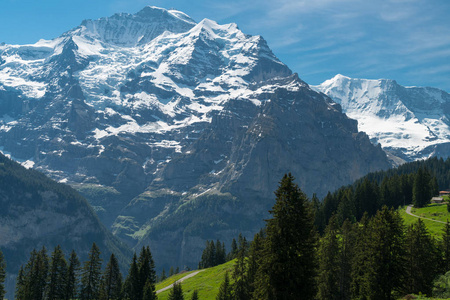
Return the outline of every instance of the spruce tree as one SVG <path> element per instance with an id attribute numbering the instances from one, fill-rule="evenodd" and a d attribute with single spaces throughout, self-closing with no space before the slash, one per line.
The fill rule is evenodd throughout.
<path id="1" fill-rule="evenodd" d="M 342 226 L 341 231 L 341 241 L 339 263 L 340 274 L 339 275 L 339 289 L 340 299 L 351 299 L 351 282 L 352 260 L 354 256 L 354 247 L 356 242 L 355 238 L 354 229 L 350 221 L 347 218 Z"/>
<path id="2" fill-rule="evenodd" d="M 405 265 L 404 227 L 402 219 L 398 212 L 385 206 L 370 220 L 369 227 L 368 253 L 366 265 L 367 271 L 364 278 L 368 288 L 367 295 L 370 299 L 395 299 L 397 293 L 397 297 L 402 290 L 404 281 Z"/>
<path id="3" fill-rule="evenodd" d="M 4 286 L 6 275 L 6 263 L 2 252 L 0 249 L 0 299 L 3 299 L 5 294 L 6 294 L 5 286 Z"/>
<path id="4" fill-rule="evenodd" d="M 406 247 L 407 251 L 406 256 L 407 260 L 406 269 L 407 278 L 406 279 L 406 293 L 421 293 L 429 295 L 431 294 L 433 281 L 439 273 L 438 265 L 439 261 L 437 250 L 433 239 L 430 235 L 425 225 L 420 218 L 416 223 L 411 225 L 408 229 L 406 235 Z"/>
<path id="5" fill-rule="evenodd" d="M 293 176 L 289 174 L 284 176 L 276 193 L 276 202 L 270 213 L 274 216 L 267 221 L 265 242 L 262 261 L 259 276 L 257 290 L 259 299 L 294 299 L 300 295 L 306 299 L 313 299 L 316 293 L 316 253 L 317 235 L 314 228 L 314 218 L 310 204 L 305 195 L 295 183 Z"/>
<path id="6" fill-rule="evenodd" d="M 69 259 L 69 263 L 66 280 L 66 285 L 65 298 L 66 300 L 75 299 L 77 298 L 78 294 L 79 279 L 80 263 L 76 253 L 73 249 L 72 251 Z"/>
<path id="7" fill-rule="evenodd" d="M 237 240 L 233 238 L 231 245 L 231 250 L 229 254 L 228 255 L 228 260 L 230 260 L 234 259 L 237 255 L 238 249 L 238 245 L 236 241 Z"/>
<path id="8" fill-rule="evenodd" d="M 67 268 L 67 263 L 60 245 L 55 247 L 55 248 L 51 256 L 50 268 L 49 272 L 47 292 L 47 300 L 57 300 L 64 299 L 66 295 L 66 281 L 68 269 Z"/>
<path id="9" fill-rule="evenodd" d="M 118 261 L 114 254 L 111 254 L 110 258 L 107 264 L 102 278 L 101 287 L 101 299 L 112 300 L 121 299 L 122 281 L 122 275 L 120 271 Z"/>
<path id="10" fill-rule="evenodd" d="M 413 202 L 414 206 L 418 208 L 423 207 L 430 203 L 432 195 L 431 186 L 430 188 L 431 177 L 428 171 L 424 168 L 420 168 L 415 175 L 414 179 L 413 188 Z"/>
<path id="11" fill-rule="evenodd" d="M 228 273 L 228 271 L 226 271 L 224 276 L 224 280 L 222 282 L 220 286 L 219 291 L 216 297 L 216 300 L 232 300 L 232 290 Z"/>
<path id="12" fill-rule="evenodd" d="M 19 270 L 18 276 L 16 280 L 16 284 L 15 297 L 16 300 L 25 300 L 26 290 L 26 285 L 25 272 L 23 266 L 21 266 Z"/>
<path id="13" fill-rule="evenodd" d="M 338 232 L 337 219 L 335 215 L 333 215 L 328 224 L 325 230 L 325 234 L 320 243 L 318 255 L 319 259 L 318 280 L 318 293 L 317 298 L 325 300 L 328 299 L 332 300 L 335 299 L 340 299 L 339 279 L 340 275 L 340 250 L 338 238 Z"/>
<path id="14" fill-rule="evenodd" d="M 155 265 L 149 246 L 142 248 L 139 259 L 138 263 L 139 281 L 139 298 L 142 298 L 143 293 L 145 284 L 148 284 L 153 291 L 153 297 L 156 298 L 156 289 L 155 291 L 156 278 Z"/>
<path id="15" fill-rule="evenodd" d="M 82 269 L 81 280 L 81 285 L 80 298 L 83 300 L 94 299 L 98 299 L 100 290 L 101 276 L 101 267 L 102 261 L 100 257 L 100 250 L 94 242 L 88 256 L 88 260 L 84 264 Z"/>
<path id="16" fill-rule="evenodd" d="M 252 299 L 255 288 L 256 283 L 257 273 L 260 267 L 262 254 L 264 243 L 264 232 L 262 231 L 255 234 L 254 238 L 250 246 L 248 258 L 247 263 L 247 271 L 246 276 L 248 283 L 248 293 Z"/>
<path id="17" fill-rule="evenodd" d="M 184 300 L 183 292 L 182 290 L 181 283 L 176 282 L 173 284 L 173 288 L 170 291 L 168 296 L 168 300 Z"/>
<path id="18" fill-rule="evenodd" d="M 364 299 L 368 293 L 368 282 L 366 282 L 367 274 L 369 271 L 368 267 L 370 242 L 369 231 L 369 220 L 368 213 L 365 213 L 359 223 L 356 227 L 355 236 L 354 251 L 353 249 L 354 256 L 352 260 L 351 275 L 351 282 L 350 287 L 351 295 L 350 299 Z"/>
<path id="19" fill-rule="evenodd" d="M 198 291 L 196 290 L 194 290 L 192 296 L 191 295 L 191 300 L 199 300 Z"/>
<path id="20" fill-rule="evenodd" d="M 447 219 L 446 225 L 445 225 L 442 237 L 441 249 L 442 257 L 442 268 L 441 272 L 443 273 L 447 273 L 450 269 L 450 224 L 448 220 Z"/>
<path id="21" fill-rule="evenodd" d="M 172 265 L 169 270 L 169 277 L 173 276 L 175 273 L 174 268 Z"/>
<path id="22" fill-rule="evenodd" d="M 244 237 L 239 239 L 240 243 L 239 248 L 233 270 L 232 276 L 233 280 L 233 284 L 231 286 L 231 290 L 233 291 L 234 299 L 237 300 L 243 300 L 250 299 L 250 293 L 249 280 L 247 277 L 248 273 L 247 272 L 246 256 L 247 250 L 247 243 Z"/>
<path id="23" fill-rule="evenodd" d="M 140 299 L 140 296 L 142 296 L 142 289 L 141 291 L 139 290 L 141 286 L 140 281 L 139 270 L 136 253 L 134 253 L 132 261 L 130 265 L 129 272 L 124 284 L 124 295 L 126 299 Z"/>
<path id="24" fill-rule="evenodd" d="M 160 278 L 160 281 L 165 281 L 163 280 L 167 279 L 166 272 L 165 274 L 165 269 L 163 268 Z"/>
<path id="25" fill-rule="evenodd" d="M 24 299 L 33 299 L 40 300 L 44 299 L 44 294 L 47 287 L 47 283 L 48 269 L 49 265 L 47 253 L 44 246 L 39 252 L 34 249 L 31 253 L 30 258 L 27 264 L 23 273 L 24 277 L 24 284 L 25 288 L 23 291 L 23 295 Z"/>

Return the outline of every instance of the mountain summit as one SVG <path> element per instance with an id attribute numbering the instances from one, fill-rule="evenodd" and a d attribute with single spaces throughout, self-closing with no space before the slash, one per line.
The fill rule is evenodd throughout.
<path id="1" fill-rule="evenodd" d="M 262 37 L 244 34 L 235 24 L 221 25 L 207 19 L 197 23 L 181 12 L 148 7 L 134 15 L 120 14 L 94 21 L 85 21 L 78 27 L 51 41 L 42 40 L 33 45 L 0 45 L 0 146 L 14 158 L 45 172 L 55 179 L 70 184 L 86 196 L 104 223 L 111 227 L 114 233 L 133 246 L 151 243 L 157 263 L 196 266 L 206 239 L 218 238 L 228 242 L 240 232 L 250 236 L 261 228 L 273 201 L 273 192 L 284 173 L 292 172 L 306 193 L 322 195 L 367 173 L 390 167 L 383 150 L 371 144 L 367 135 L 358 131 L 356 122 L 348 118 L 330 98 L 314 91 L 275 56 Z"/>
<path id="2" fill-rule="evenodd" d="M 376 80 L 354 79 L 341 75 L 336 76 L 313 88 L 324 93 L 341 105 L 344 112 L 350 117 L 358 121 L 359 130 L 366 132 L 375 144 L 380 143 L 385 150 L 406 161 L 410 161 L 435 156 L 448 157 L 450 153 L 450 95 L 443 90 L 427 87 L 403 87 L 393 80 L 383 79 Z"/>

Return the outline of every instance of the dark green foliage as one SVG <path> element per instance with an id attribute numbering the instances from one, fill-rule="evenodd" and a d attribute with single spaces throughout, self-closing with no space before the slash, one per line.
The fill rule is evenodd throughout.
<path id="1" fill-rule="evenodd" d="M 30 255 L 30 258 L 25 267 L 20 269 L 16 288 L 16 299 L 44 299 L 44 293 L 47 287 L 47 282 L 48 270 L 49 266 L 47 253 L 45 248 L 41 248 L 43 249 L 40 251 L 33 250 Z"/>
<path id="2" fill-rule="evenodd" d="M 443 273 L 447 273 L 450 269 L 450 224 L 448 220 L 447 220 L 442 237 L 442 241 L 440 245 L 442 256 L 442 267 L 441 272 Z"/>
<path id="3" fill-rule="evenodd" d="M 122 281 L 122 275 L 120 272 L 119 265 L 116 257 L 112 253 L 107 264 L 102 278 L 100 292 L 100 299 L 108 300 L 112 300 L 121 299 Z"/>
<path id="4" fill-rule="evenodd" d="M 336 216 L 333 216 L 325 230 L 325 234 L 320 243 L 318 255 L 319 259 L 318 280 L 318 299 L 340 299 L 339 279 L 340 275 L 340 250 L 338 238 L 338 230 Z"/>
<path id="5" fill-rule="evenodd" d="M 175 274 L 174 267 L 172 266 L 169 271 L 169 277 L 173 276 Z"/>
<path id="6" fill-rule="evenodd" d="M 81 285 L 80 298 L 83 300 L 94 299 L 98 299 L 100 293 L 101 271 L 101 267 L 102 261 L 100 257 L 100 250 L 94 242 L 89 253 L 89 259 L 85 262 L 83 267 L 81 277 Z"/>
<path id="7" fill-rule="evenodd" d="M 439 273 L 439 255 L 434 241 L 428 232 L 425 225 L 421 219 L 418 219 L 417 223 L 411 225 L 408 229 L 406 235 L 406 255 L 407 263 L 406 272 L 407 276 L 406 285 L 406 292 L 411 293 L 421 293 L 429 295 L 431 294 L 433 280 Z"/>
<path id="8" fill-rule="evenodd" d="M 228 261 L 234 259 L 237 255 L 238 250 L 238 246 L 235 238 L 233 238 L 231 245 L 231 250 L 227 257 L 227 259 Z"/>
<path id="9" fill-rule="evenodd" d="M 376 214 L 369 223 L 368 234 L 369 238 L 367 251 L 368 253 L 365 265 L 367 269 L 364 275 L 364 281 L 368 288 L 367 295 L 370 299 L 397 299 L 394 294 L 399 294 L 402 285 L 404 281 L 404 269 L 405 263 L 404 258 L 405 254 L 404 239 L 404 228 L 403 221 L 398 212 L 384 206 L 383 209 Z"/>
<path id="10" fill-rule="evenodd" d="M 314 218 L 310 204 L 304 194 L 294 182 L 294 177 L 290 174 L 284 176 L 276 192 L 276 203 L 270 212 L 273 217 L 267 221 L 265 242 L 255 290 L 257 299 L 294 299 L 300 295 L 306 299 L 313 299 L 316 293 L 316 284 L 315 280 L 316 268 L 316 252 L 317 236 L 313 226 Z"/>
<path id="11" fill-rule="evenodd" d="M 160 281 L 163 281 L 167 278 L 164 267 L 163 269 L 160 277 Z"/>
<path id="12" fill-rule="evenodd" d="M 440 275 L 435 281 L 434 280 L 432 293 L 433 297 L 446 299 L 450 297 L 450 272 L 446 272 L 445 275 Z"/>
<path id="13" fill-rule="evenodd" d="M 350 299 L 351 295 L 351 268 L 352 260 L 354 256 L 354 245 L 356 241 L 355 236 L 354 228 L 349 220 L 345 220 L 341 230 L 341 241 L 340 248 L 339 267 L 340 271 L 339 276 L 339 289 L 340 299 Z"/>
<path id="14" fill-rule="evenodd" d="M 148 280 L 144 286 L 143 293 L 143 300 L 152 300 L 157 299 L 157 297 L 155 293 L 155 288 L 154 284 L 153 284 Z"/>
<path id="15" fill-rule="evenodd" d="M 247 269 L 246 258 L 248 246 L 246 239 L 239 235 L 239 248 L 234 266 L 234 269 L 232 274 L 233 282 L 231 289 L 233 290 L 233 299 L 238 300 L 243 300 L 250 299 L 250 291 L 248 275 Z"/>
<path id="16" fill-rule="evenodd" d="M 219 291 L 216 297 L 216 300 L 232 300 L 232 288 L 231 286 L 229 277 L 228 272 L 225 272 L 224 279 L 221 284 L 219 290 Z"/>
<path id="17" fill-rule="evenodd" d="M 206 246 L 202 254 L 201 260 L 199 263 L 199 269 L 213 267 L 226 262 L 226 257 L 225 244 L 220 242 L 218 239 L 215 244 L 214 241 L 206 241 Z"/>
<path id="18" fill-rule="evenodd" d="M 4 285 L 5 280 L 6 276 L 6 263 L 2 252 L 0 249 L 0 299 L 3 299 L 6 292 Z"/>
<path id="19" fill-rule="evenodd" d="M 134 299 L 141 299 L 144 292 L 144 288 L 147 284 L 147 297 L 154 297 L 150 299 L 156 299 L 156 293 L 155 289 L 156 279 L 155 265 L 149 246 L 142 248 L 139 258 L 138 265 L 139 284 L 138 289 L 138 298 Z M 149 295 L 153 293 L 153 296 Z"/>
<path id="20" fill-rule="evenodd" d="M 198 291 L 196 290 L 194 290 L 192 295 L 191 300 L 199 300 Z"/>
<path id="21" fill-rule="evenodd" d="M 184 300 L 183 292 L 182 290 L 181 283 L 176 282 L 173 284 L 173 288 L 170 291 L 168 296 L 168 300 Z"/>
<path id="22" fill-rule="evenodd" d="M 423 207 L 430 203 L 431 198 L 433 195 L 432 184 L 431 186 L 432 181 L 431 176 L 427 169 L 421 168 L 420 167 L 414 179 L 413 190 L 413 203 L 415 207 Z"/>
<path id="23" fill-rule="evenodd" d="M 69 263 L 66 280 L 66 285 L 65 298 L 66 300 L 73 299 L 77 298 L 78 292 L 79 279 L 80 263 L 77 255 L 75 251 L 73 249 L 72 251 L 69 259 Z"/>
<path id="24" fill-rule="evenodd" d="M 23 266 L 21 266 L 16 280 L 16 284 L 15 299 L 20 300 L 25 300 L 26 284 L 25 272 Z"/>
<path id="25" fill-rule="evenodd" d="M 67 263 L 65 259 L 64 254 L 59 244 L 54 250 L 51 256 L 47 290 L 47 299 L 52 300 L 64 299 L 66 295 L 66 279 L 68 274 L 68 270 Z"/>
<path id="26" fill-rule="evenodd" d="M 138 266 L 136 253 L 135 253 L 131 262 L 127 278 L 126 279 L 123 287 L 124 289 L 124 293 L 125 299 L 140 299 L 141 294 L 140 287 L 140 283 L 139 268 Z"/>

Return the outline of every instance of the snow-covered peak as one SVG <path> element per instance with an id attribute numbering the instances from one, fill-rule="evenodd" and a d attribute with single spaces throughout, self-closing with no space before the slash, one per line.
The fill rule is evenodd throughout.
<path id="1" fill-rule="evenodd" d="M 359 131 L 365 131 L 375 143 L 380 143 L 384 148 L 393 152 L 407 160 L 425 158 L 434 153 L 429 147 L 440 144 L 450 142 L 450 95 L 440 89 L 417 87 L 405 87 L 398 84 L 395 80 L 385 79 L 379 79 L 375 80 L 350 78 L 339 74 L 317 86 L 313 86 L 314 89 L 324 93 L 341 105 L 343 110 L 349 117 L 358 120 Z"/>
<path id="2" fill-rule="evenodd" d="M 192 28 L 197 23 L 184 13 L 174 10 L 168 10 L 151 6 L 147 6 L 136 14 L 130 14 L 124 13 L 116 14 L 110 17 L 102 18 L 95 20 L 87 20 L 83 21 L 80 27 L 68 32 L 68 34 L 86 35 L 112 45 L 128 47 L 132 47 L 145 44 L 149 42 L 166 31 L 177 33 L 185 32 Z"/>

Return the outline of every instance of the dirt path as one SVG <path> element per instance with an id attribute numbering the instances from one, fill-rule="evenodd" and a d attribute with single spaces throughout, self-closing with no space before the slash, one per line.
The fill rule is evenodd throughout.
<path id="1" fill-rule="evenodd" d="M 194 272 L 186 276 L 181 278 L 175 282 L 172 284 L 166 287 L 156 291 L 156 294 L 158 294 L 162 292 L 172 288 L 174 284 L 175 283 L 180 283 L 189 278 L 193 277 L 199 273 L 203 271 L 204 270 L 201 270 Z"/>
<path id="2" fill-rule="evenodd" d="M 436 220 L 434 220 L 429 218 L 421 217 L 411 213 L 411 210 L 413 206 L 412 205 L 408 205 L 406 209 L 406 213 L 412 216 L 423 219 L 429 220 L 435 222 L 446 224 L 447 223 L 442 221 Z"/>

